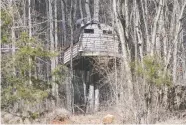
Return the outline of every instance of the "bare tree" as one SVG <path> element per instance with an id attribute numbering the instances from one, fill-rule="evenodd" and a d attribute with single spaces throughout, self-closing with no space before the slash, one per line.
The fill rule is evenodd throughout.
<path id="1" fill-rule="evenodd" d="M 29 32 L 29 36 L 30 40 L 32 36 L 32 27 L 31 22 L 32 24 L 31 15 L 31 1 L 29 0 L 28 3 L 28 22 Z M 29 83 L 32 84 L 31 77 L 31 75 L 32 77 L 31 68 L 29 72 L 29 76 L 30 78 Z M 31 66 L 31 60 L 29 57 L 29 63 Z"/>
<path id="2" fill-rule="evenodd" d="M 99 0 L 95 0 L 94 3 L 94 19 L 95 21 L 99 21 Z"/>
<path id="3" fill-rule="evenodd" d="M 86 0 L 85 5 L 86 14 L 87 18 L 86 16 L 88 22 L 89 21 L 91 20 L 90 5 L 90 1 L 88 0 Z"/>

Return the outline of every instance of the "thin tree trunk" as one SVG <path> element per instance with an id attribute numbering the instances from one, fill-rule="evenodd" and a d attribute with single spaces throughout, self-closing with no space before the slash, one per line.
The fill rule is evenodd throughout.
<path id="1" fill-rule="evenodd" d="M 125 9 L 124 13 L 126 22 L 125 25 L 125 33 L 127 38 L 129 38 L 129 22 L 130 24 L 129 17 L 129 2 L 130 1 L 126 0 L 124 2 L 124 9 L 125 7 L 124 11 Z"/>
<path id="2" fill-rule="evenodd" d="M 148 16 L 147 5 L 147 1 L 145 1 L 145 6 L 144 8 L 143 1 L 144 0 L 139 1 L 141 2 L 142 9 L 142 13 L 143 17 L 142 15 L 143 19 L 145 28 L 146 44 L 147 48 L 146 46 L 147 53 L 150 53 L 151 49 L 151 43 L 149 39 L 149 35 L 148 28 L 149 30 L 147 18 Z"/>
<path id="3" fill-rule="evenodd" d="M 135 3 L 134 7 L 135 5 L 134 10 L 137 10 L 134 12 L 136 12 L 134 17 L 135 21 L 133 25 L 137 28 L 134 29 L 134 37 L 135 51 L 135 62 L 139 61 L 138 60 L 138 42 L 140 39 L 140 37 L 138 34 L 138 41 L 137 40 L 137 32 L 139 34 L 138 26 L 139 28 L 138 23 L 139 19 L 138 15 L 139 13 L 138 12 L 136 0 L 135 0 L 134 5 Z M 137 31 L 136 32 L 136 30 L 137 30 Z M 137 64 L 136 65 L 137 67 Z"/>
<path id="4" fill-rule="evenodd" d="M 151 54 L 152 56 L 154 53 L 155 46 L 156 40 L 156 38 L 157 34 L 156 36 L 157 31 L 158 23 L 162 9 L 163 8 L 162 5 L 163 0 L 160 0 L 159 5 L 157 12 L 157 14 L 155 18 L 155 20 L 153 26 L 153 27 L 152 31 L 153 29 L 152 34 L 152 41 Z"/>
<path id="5" fill-rule="evenodd" d="M 99 21 L 99 0 L 94 0 L 94 19 L 95 21 Z"/>
<path id="6" fill-rule="evenodd" d="M 84 69 L 84 71 L 82 71 L 82 76 L 83 86 L 84 100 L 84 104 L 86 104 L 87 100 L 87 94 L 86 87 L 87 89 L 86 85 L 86 81 L 87 73 Z"/>
<path id="7" fill-rule="evenodd" d="M 12 39 L 11 37 L 12 43 L 12 49 L 11 47 L 12 51 L 12 58 L 14 59 L 12 59 L 15 64 L 15 50 L 16 52 L 15 47 L 15 43 L 16 45 L 15 40 L 15 30 L 14 25 L 15 27 L 14 13 L 13 8 L 14 10 L 13 5 L 14 4 L 12 0 L 10 0 L 10 6 L 12 14 L 12 24 L 11 33 Z M 14 112 L 16 112 L 18 108 L 18 102 L 15 102 L 14 105 Z M 16 76 L 16 71 L 15 67 L 13 67 L 13 72 L 15 78 Z M 16 92 L 12 93 L 15 94 L 16 94 Z"/>
<path id="8" fill-rule="evenodd" d="M 73 91 L 73 87 L 72 89 L 73 85 L 72 81 L 73 79 L 73 16 L 72 18 L 73 14 L 72 11 L 73 13 L 73 6 L 74 0 L 71 0 L 70 11 L 69 17 L 70 31 L 70 51 L 71 49 L 70 56 L 70 86 L 71 96 L 71 100 L 68 100 L 70 105 L 71 105 L 71 111 L 74 112 L 74 105 L 73 107 L 74 103 L 73 100 L 74 100 L 73 96 L 74 97 L 73 93 L 74 95 Z"/>
<path id="9" fill-rule="evenodd" d="M 54 0 L 49 0 L 49 16 L 48 14 L 49 18 L 50 34 L 50 51 L 53 52 L 55 51 L 55 43 L 53 33 L 54 32 L 53 21 L 52 6 L 52 1 Z M 56 76 L 52 75 L 52 95 L 55 96 L 55 77 Z M 51 74 L 55 68 L 55 57 L 52 57 L 51 62 Z M 56 107 L 55 106 L 55 103 L 53 99 L 52 101 L 52 108 Z"/>
<path id="10" fill-rule="evenodd" d="M 171 15 L 170 26 L 170 35 L 172 35 L 172 37 L 175 31 L 175 27 L 176 19 L 175 20 L 176 16 L 175 18 L 176 12 L 176 5 L 174 0 L 173 7 L 173 11 Z M 170 45 L 169 46 L 167 49 L 167 52 L 165 62 L 164 75 L 166 74 L 168 67 L 168 66 L 170 63 L 170 62 L 172 55 L 171 55 L 173 50 L 171 46 L 170 48 Z M 167 43 L 168 46 L 168 44 L 172 44 L 173 43 Z M 167 37 L 168 40 L 171 38 Z"/>
<path id="11" fill-rule="evenodd" d="M 84 18 L 83 14 L 82 5 L 82 0 L 79 0 L 79 4 L 80 14 L 81 18 Z"/>
<path id="12" fill-rule="evenodd" d="M 58 26 L 57 19 L 57 0 L 55 0 L 54 3 L 54 12 L 55 26 L 54 24 L 55 28 L 55 48 L 54 48 L 57 52 L 58 50 L 58 29 L 57 24 Z M 55 84 L 55 91 L 56 95 L 55 93 L 57 106 L 59 105 L 59 99 L 58 88 L 58 84 Z M 58 65 L 58 55 L 55 60 L 55 65 Z"/>
<path id="13" fill-rule="evenodd" d="M 85 4 L 85 8 L 87 16 L 87 21 L 90 21 L 91 19 L 90 6 L 89 8 L 90 1 L 88 0 L 86 0 Z"/>
<path id="14" fill-rule="evenodd" d="M 162 43 L 161 36 L 164 34 L 163 30 L 164 32 L 164 18 L 163 11 L 161 11 L 160 14 L 160 18 L 159 18 L 157 31 L 158 35 L 156 35 L 155 51 L 155 52 L 159 57 L 161 57 L 161 41 Z M 162 1 L 162 6 L 164 6 L 164 1 Z"/>
<path id="15" fill-rule="evenodd" d="M 87 112 L 89 113 L 93 113 L 94 111 L 94 87 L 91 83 L 89 86 L 89 90 L 88 103 L 88 108 Z M 91 82 L 92 82 L 92 81 L 91 80 Z"/>
<path id="16" fill-rule="evenodd" d="M 66 5 L 63 0 L 61 1 L 61 5 L 62 13 L 61 11 L 62 17 L 62 27 L 63 37 L 62 48 L 65 46 L 67 34 L 66 36 L 67 33 L 66 32 L 66 22 L 65 24 L 66 20 L 65 16 L 66 18 L 66 12 L 67 14 L 66 10 L 66 6 L 64 5 Z"/>
<path id="17" fill-rule="evenodd" d="M 28 3 L 28 18 L 29 32 L 29 39 L 31 39 L 32 35 L 32 29 L 31 20 L 32 22 L 31 17 L 31 0 L 29 0 Z M 32 73 L 31 75 L 31 67 L 30 67 L 29 71 L 29 84 L 32 84 L 31 77 Z M 31 66 L 31 59 L 29 56 L 29 67 L 30 65 Z M 29 44 L 30 46 L 30 41 Z"/>
<path id="18" fill-rule="evenodd" d="M 118 78 L 117 65 L 117 58 L 115 55 L 114 62 L 114 66 L 115 78 L 114 82 L 115 80 L 115 93 L 116 105 L 120 104 L 119 103 L 119 99 L 118 94 L 120 93 L 119 90 Z M 115 17 L 116 16 L 113 12 L 112 15 L 112 25 L 114 29 L 116 28 Z M 113 38 L 114 36 L 114 43 L 116 41 L 116 37 L 114 33 Z M 110 3 L 112 3 L 111 0 Z"/>
<path id="19" fill-rule="evenodd" d="M 178 38 L 181 28 L 181 20 L 183 16 L 184 11 L 186 7 L 186 1 L 184 1 L 183 5 L 180 12 L 180 15 L 178 19 L 178 24 L 177 24 L 175 36 L 173 42 L 174 46 L 173 55 L 173 83 L 176 84 L 177 80 L 177 59 L 178 45 L 178 40 L 179 42 Z"/>
<path id="20" fill-rule="evenodd" d="M 99 109 L 99 89 L 97 87 L 95 90 L 95 103 L 94 112 L 97 112 Z"/>
<path id="21" fill-rule="evenodd" d="M 12 41 L 12 51 L 13 63 L 15 60 L 15 56 L 14 58 L 15 54 L 15 30 L 14 25 L 15 27 L 14 17 L 13 8 L 14 10 L 13 5 L 13 1 L 11 0 L 11 6 L 12 8 L 11 9 L 13 14 L 12 15 L 12 27 L 11 31 Z M 15 67 L 14 69 L 14 76 L 15 74 Z"/>

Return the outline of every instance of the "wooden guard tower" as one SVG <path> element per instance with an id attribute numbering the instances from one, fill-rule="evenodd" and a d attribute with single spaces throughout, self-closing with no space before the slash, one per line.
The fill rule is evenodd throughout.
<path id="1" fill-rule="evenodd" d="M 90 57 L 95 56 L 115 56 L 119 57 L 120 56 L 119 43 L 118 37 L 116 35 L 112 27 L 104 24 L 102 24 L 91 22 L 93 23 L 89 23 L 81 27 L 78 33 L 80 33 L 79 35 L 78 42 L 76 42 L 73 46 L 73 58 L 78 58 L 78 56 Z M 64 53 L 64 64 L 68 63 L 70 61 L 71 51 L 70 47 L 66 49 Z"/>
<path id="2" fill-rule="evenodd" d="M 92 67 L 89 60 L 92 58 L 97 57 L 111 57 L 115 58 L 115 57 L 119 58 L 121 53 L 121 51 L 118 37 L 117 36 L 112 27 L 105 24 L 101 24 L 97 22 L 91 22 L 82 26 L 81 25 L 79 29 L 76 29 L 75 33 L 74 40 L 76 40 L 73 45 L 72 51 L 73 60 L 72 58 L 73 64 L 73 71 L 75 78 L 79 78 L 82 80 L 73 80 L 74 96 L 74 104 L 79 105 L 86 105 L 83 108 L 84 111 L 90 113 L 97 111 L 99 108 L 100 101 L 98 100 L 103 100 L 99 98 L 100 95 L 102 90 L 99 90 L 99 74 L 93 73 L 92 72 Z M 64 52 L 64 56 L 63 60 L 65 65 L 70 66 L 71 49 L 69 46 Z M 78 83 L 76 82 L 80 81 L 83 83 Z M 81 97 L 79 96 L 84 95 Z"/>

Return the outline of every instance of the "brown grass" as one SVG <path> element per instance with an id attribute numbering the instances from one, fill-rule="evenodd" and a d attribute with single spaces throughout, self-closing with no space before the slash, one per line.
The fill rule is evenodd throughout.
<path id="1" fill-rule="evenodd" d="M 114 125 L 114 123 L 121 124 L 123 123 L 123 120 L 120 114 L 118 114 L 120 113 L 114 110 L 109 110 L 111 111 L 103 111 L 92 114 L 80 115 L 75 115 L 70 117 L 72 118 L 70 118 L 74 123 L 79 124 L 100 124 L 104 123 L 105 120 L 107 121 L 105 122 L 109 122 L 107 123 L 112 122 Z M 108 114 L 113 115 L 114 119 L 109 117 L 110 118 L 106 117 Z M 104 118 L 108 118 L 108 119 L 103 120 L 105 119 Z"/>

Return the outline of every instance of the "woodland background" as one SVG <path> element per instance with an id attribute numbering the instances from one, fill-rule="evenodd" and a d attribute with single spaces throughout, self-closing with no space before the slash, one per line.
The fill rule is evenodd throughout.
<path id="1" fill-rule="evenodd" d="M 1 3 L 1 111 L 32 119 L 36 119 L 41 117 L 50 110 L 57 108 L 65 108 L 74 115 L 78 112 L 73 103 L 73 97 L 69 104 L 67 97 L 69 86 L 76 86 L 72 84 L 73 74 L 73 69 L 63 65 L 63 54 L 66 47 L 72 47 L 74 39 L 76 34 L 75 30 L 82 20 L 87 21 L 94 19 L 94 13 L 99 12 L 98 22 L 113 26 L 121 42 L 122 56 L 118 66 L 113 66 L 110 70 L 107 59 L 99 63 L 99 59 L 95 59 L 94 70 L 105 76 L 101 80 L 102 86 L 109 86 L 109 89 L 105 89 L 105 102 L 100 104 L 99 111 L 108 110 L 112 108 L 118 108 L 122 117 L 122 123 L 155 123 L 167 118 L 171 115 L 175 115 L 175 111 L 181 117 L 185 116 L 179 114 L 186 109 L 186 33 L 186 0 L 2 0 Z M 84 113 L 86 116 L 86 112 L 79 111 Z"/>

